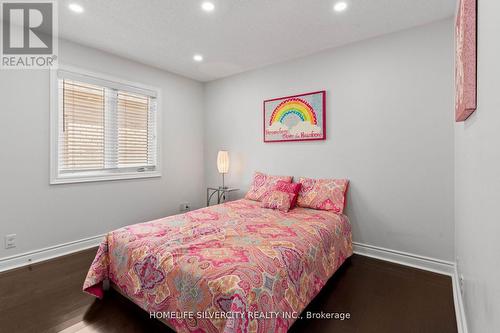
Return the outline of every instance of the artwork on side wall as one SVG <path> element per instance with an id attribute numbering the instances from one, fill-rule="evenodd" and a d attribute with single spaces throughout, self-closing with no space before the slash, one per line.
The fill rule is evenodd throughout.
<path id="1" fill-rule="evenodd" d="M 326 125 L 325 114 L 326 110 L 325 103 L 325 90 L 302 94 L 265 100 L 263 104 L 263 118 L 264 142 L 308 141 L 315 140 L 326 140 Z"/>
<path id="2" fill-rule="evenodd" d="M 476 92 L 477 86 L 476 72 L 477 54 L 476 52 L 477 48 L 477 0 L 459 0 L 458 9 L 455 25 L 456 57 L 455 66 L 455 83 L 456 87 L 455 96 L 455 119 L 457 122 L 466 120 L 476 109 L 477 105 L 477 96 Z"/>

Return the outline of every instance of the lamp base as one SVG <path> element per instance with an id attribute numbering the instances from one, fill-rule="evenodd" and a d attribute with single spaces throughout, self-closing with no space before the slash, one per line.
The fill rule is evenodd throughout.
<path id="1" fill-rule="evenodd" d="M 222 186 L 219 186 L 219 189 L 228 189 L 227 185 L 226 187 L 225 184 L 224 177 L 224 173 L 221 173 L 222 177 Z"/>

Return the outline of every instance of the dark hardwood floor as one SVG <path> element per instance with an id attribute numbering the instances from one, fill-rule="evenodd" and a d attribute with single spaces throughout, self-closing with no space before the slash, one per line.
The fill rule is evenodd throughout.
<path id="1" fill-rule="evenodd" d="M 438 333 L 457 332 L 450 277 L 361 256 L 355 254 L 342 266 L 305 311 L 316 312 L 341 312 L 350 314 L 349 320 L 308 319 L 297 320 L 289 332 L 398 332 L 434 332 Z M 97 249 L 92 249 L 30 266 L 0 273 L 0 332 L 12 333 L 35 332 L 117 332 L 121 333 L 138 332 L 173 332 L 160 322 L 149 318 L 148 314 L 114 291 L 109 291 L 101 301 L 83 293 L 80 288 Z"/>

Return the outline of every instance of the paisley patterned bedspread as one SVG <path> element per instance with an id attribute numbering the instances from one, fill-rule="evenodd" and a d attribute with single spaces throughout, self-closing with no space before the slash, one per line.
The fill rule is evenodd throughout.
<path id="1" fill-rule="evenodd" d="M 259 207 L 261 203 L 243 199 L 149 222 L 128 226 L 109 233 L 100 246 L 84 283 L 83 289 L 99 298 L 103 297 L 102 282 L 107 279 L 118 286 L 122 293 L 146 311 L 163 314 L 164 321 L 177 332 L 286 332 L 300 313 L 316 295 L 346 258 L 352 255 L 351 226 L 346 216 L 324 211 L 296 208 L 287 213 Z"/>

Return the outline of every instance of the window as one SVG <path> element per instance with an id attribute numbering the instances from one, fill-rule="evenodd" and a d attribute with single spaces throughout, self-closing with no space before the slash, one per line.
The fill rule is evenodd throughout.
<path id="1" fill-rule="evenodd" d="M 60 69 L 52 73 L 51 139 L 52 141 L 51 184 L 74 182 L 151 177 L 160 176 L 159 168 L 157 114 L 158 94 L 156 90 L 139 85 L 118 80 L 91 73 L 85 73 L 81 71 Z"/>

